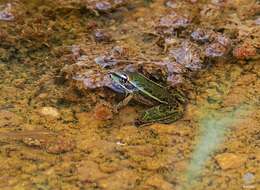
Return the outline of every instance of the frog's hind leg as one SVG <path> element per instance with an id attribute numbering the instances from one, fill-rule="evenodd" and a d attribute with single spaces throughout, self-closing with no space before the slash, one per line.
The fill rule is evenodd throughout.
<path id="1" fill-rule="evenodd" d="M 172 123 L 181 118 L 183 114 L 183 110 L 182 107 L 173 107 L 166 105 L 161 105 L 154 107 L 144 111 L 139 118 L 135 121 L 136 126 L 144 126 L 149 125 L 153 123 L 162 123 L 167 124 Z"/>

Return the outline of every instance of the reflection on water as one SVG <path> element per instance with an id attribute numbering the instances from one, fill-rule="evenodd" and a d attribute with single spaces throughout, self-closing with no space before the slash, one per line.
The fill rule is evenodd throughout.
<path id="1" fill-rule="evenodd" d="M 224 139 L 226 134 L 231 127 L 241 122 L 241 115 L 245 116 L 249 114 L 249 107 L 242 106 L 229 112 L 214 111 L 210 111 L 207 115 L 202 118 L 200 122 L 201 131 L 201 135 L 195 148 L 193 152 L 191 160 L 185 175 L 187 180 L 187 184 L 184 184 L 182 189 L 190 189 L 192 185 L 195 185 L 197 179 L 200 175 L 202 171 L 205 164 L 211 155 L 216 151 L 218 147 Z M 203 112 L 207 112 L 205 109 Z"/>

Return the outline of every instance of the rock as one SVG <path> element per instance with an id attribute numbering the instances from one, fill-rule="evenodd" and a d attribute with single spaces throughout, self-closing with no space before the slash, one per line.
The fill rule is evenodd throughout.
<path id="1" fill-rule="evenodd" d="M 111 39 L 111 37 L 112 39 L 111 34 L 104 30 L 99 29 L 94 32 L 94 37 L 96 42 L 108 42 L 112 41 Z"/>
<path id="2" fill-rule="evenodd" d="M 118 171 L 122 169 L 124 166 L 121 165 L 123 164 L 117 161 L 113 161 L 112 163 L 109 159 L 109 161 L 101 163 L 99 166 L 101 171 L 107 173 L 113 173 Z"/>
<path id="3" fill-rule="evenodd" d="M 225 55 L 226 53 L 227 55 L 227 51 L 228 49 L 226 47 L 219 43 L 214 43 L 210 44 L 206 47 L 205 52 L 206 56 L 211 57 L 220 57 Z"/>
<path id="4" fill-rule="evenodd" d="M 100 55 L 102 56 L 99 56 L 94 59 L 95 63 L 99 65 L 103 68 L 109 68 L 113 66 L 118 64 L 118 62 L 114 57 L 105 55 Z"/>
<path id="5" fill-rule="evenodd" d="M 162 159 L 148 158 L 147 157 L 146 162 L 144 165 L 145 169 L 153 171 L 159 170 L 161 168 L 166 167 L 167 163 Z"/>
<path id="6" fill-rule="evenodd" d="M 180 64 L 186 68 L 192 70 L 190 71 L 195 71 L 201 69 L 203 66 L 204 55 L 202 52 L 202 51 L 198 45 L 194 43 L 192 43 L 186 40 L 187 41 L 183 41 L 180 47 L 175 47 L 170 50 L 169 55 L 175 59 L 178 64 Z"/>
<path id="7" fill-rule="evenodd" d="M 62 137 L 57 137 L 57 138 L 51 141 L 46 144 L 46 150 L 48 153 L 57 154 L 63 153 L 71 151 L 75 148 L 75 142 L 73 140 L 69 139 L 64 136 L 65 137 L 60 136 Z"/>
<path id="8" fill-rule="evenodd" d="M 249 86 L 251 84 L 255 83 L 258 79 L 257 80 L 257 75 L 256 75 L 252 73 L 248 74 L 244 74 L 240 77 L 238 78 L 235 84 L 238 86 Z"/>
<path id="9" fill-rule="evenodd" d="M 0 10 L 0 20 L 3 21 L 13 21 L 15 17 L 14 16 L 12 12 L 12 7 L 11 3 L 7 3 L 3 10 Z"/>
<path id="10" fill-rule="evenodd" d="M 102 188 L 100 189 L 111 190 L 126 190 L 135 189 L 135 187 L 136 183 L 139 178 L 135 172 L 129 169 L 125 169 L 120 171 L 119 171 L 112 174 L 107 178 L 99 180 L 98 183 L 98 185 Z"/>
<path id="11" fill-rule="evenodd" d="M 236 46 L 233 51 L 233 56 L 238 59 L 248 59 L 252 58 L 257 55 L 257 49 L 253 46 L 252 42 L 250 43 L 246 43 Z"/>
<path id="12" fill-rule="evenodd" d="M 100 170 L 98 164 L 92 161 L 83 161 L 78 167 L 78 177 L 80 181 L 85 182 L 94 182 L 100 179 L 102 179 L 108 177 L 108 174 L 105 173 Z"/>
<path id="13" fill-rule="evenodd" d="M 121 109 L 120 110 L 119 114 L 118 115 L 118 122 L 119 120 L 118 124 L 119 123 L 122 125 L 132 124 L 134 122 L 135 118 L 139 117 L 138 116 L 138 115 L 137 111 L 132 107 L 127 107 L 129 106 L 125 107 Z"/>
<path id="14" fill-rule="evenodd" d="M 50 117 L 54 118 L 58 118 L 60 117 L 60 113 L 59 112 L 56 108 L 52 107 L 44 107 L 40 109 L 39 112 L 42 116 Z"/>
<path id="15" fill-rule="evenodd" d="M 136 146 L 129 146 L 125 148 L 127 152 L 130 152 L 128 153 L 132 156 L 140 156 L 149 157 L 153 157 L 156 153 L 153 146 L 151 145 L 138 145 Z"/>
<path id="16" fill-rule="evenodd" d="M 253 188 L 252 187 L 254 188 L 256 186 L 252 185 L 255 183 L 255 178 L 256 178 L 254 174 L 250 172 L 248 172 L 243 175 L 244 187 L 251 188 L 249 187 Z"/>
<path id="17" fill-rule="evenodd" d="M 182 137 L 187 136 L 188 136 L 192 133 L 192 129 L 190 127 L 186 126 L 182 126 L 181 128 L 176 125 L 172 124 L 171 125 L 165 124 L 154 124 L 149 127 L 154 130 L 156 133 L 160 134 L 177 135 Z"/>
<path id="18" fill-rule="evenodd" d="M 111 3 L 110 3 L 106 1 L 100 1 L 102 2 L 97 2 L 96 5 L 96 9 L 100 11 L 107 11 L 111 9 L 112 7 Z"/>
<path id="19" fill-rule="evenodd" d="M 106 105 L 102 104 L 97 104 L 94 109 L 94 115 L 95 119 L 100 120 L 108 120 L 113 118 L 112 108 L 110 108 Z"/>
<path id="20" fill-rule="evenodd" d="M 216 160 L 218 164 L 223 170 L 237 168 L 241 166 L 245 163 L 246 159 L 246 157 L 241 155 L 237 155 L 232 153 L 222 153 L 224 154 L 220 154 L 215 157 Z"/>
<path id="21" fill-rule="evenodd" d="M 114 153 L 112 152 L 115 152 L 117 144 L 115 143 L 103 140 L 99 140 L 98 138 L 94 138 L 92 139 L 86 139 L 81 142 L 80 143 L 79 148 L 84 151 L 89 152 L 89 157 L 94 158 L 99 156 L 110 155 Z"/>
<path id="22" fill-rule="evenodd" d="M 179 28 L 183 27 L 183 28 L 188 26 L 190 24 L 190 20 L 187 18 L 181 15 L 179 15 L 174 12 L 172 14 L 168 14 L 168 15 L 161 18 L 159 22 L 159 26 L 161 27 L 174 28 Z"/>
<path id="23" fill-rule="evenodd" d="M 166 190 L 173 190 L 174 188 L 172 184 L 164 180 L 162 176 L 158 175 L 154 175 L 154 176 L 149 177 L 146 181 L 144 186 L 150 189 L 157 188 L 155 189 Z"/>
<path id="24" fill-rule="evenodd" d="M 21 124 L 22 123 L 22 119 L 20 117 L 13 113 L 9 111 L 4 110 L 0 110 L 0 127 L 15 127 Z"/>
<path id="25" fill-rule="evenodd" d="M 45 131 L 38 130 L 40 131 L 34 130 L 36 131 L 24 131 L 8 134 L 14 138 L 20 140 L 27 146 L 34 148 L 39 148 L 44 150 L 49 153 L 56 154 L 64 153 L 72 150 L 75 148 L 75 144 L 74 140 L 61 134 L 57 134 Z"/>
<path id="26" fill-rule="evenodd" d="M 199 28 L 197 29 L 191 33 L 191 36 L 193 40 L 203 43 L 211 41 L 212 36 L 213 32 L 213 31 L 201 28 Z"/>

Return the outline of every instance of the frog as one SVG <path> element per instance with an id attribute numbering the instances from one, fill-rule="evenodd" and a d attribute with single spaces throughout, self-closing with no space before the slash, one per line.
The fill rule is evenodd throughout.
<path id="1" fill-rule="evenodd" d="M 184 107 L 186 100 L 184 93 L 177 88 L 171 91 L 166 87 L 152 80 L 145 76 L 141 73 L 136 71 L 127 71 L 121 70 L 117 71 L 113 71 L 109 72 L 109 76 L 112 82 L 112 89 L 116 92 L 125 94 L 125 98 L 116 106 L 116 110 L 118 110 L 124 106 L 125 106 L 132 100 L 151 107 L 140 113 L 139 117 L 134 122 L 136 126 L 142 126 L 149 125 L 155 123 L 162 123 L 167 124 L 172 123 L 176 121 L 182 117 L 184 112 Z"/>

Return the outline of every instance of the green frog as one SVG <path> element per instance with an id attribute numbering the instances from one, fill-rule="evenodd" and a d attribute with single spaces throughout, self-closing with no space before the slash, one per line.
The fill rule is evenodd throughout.
<path id="1" fill-rule="evenodd" d="M 151 124 L 156 122 L 161 123 L 171 123 L 177 120 L 182 117 L 184 110 L 184 106 L 185 100 L 184 96 L 180 91 L 175 89 L 173 93 L 172 93 L 165 87 L 151 80 L 142 74 L 138 72 L 130 71 L 115 71 L 108 73 L 112 81 L 112 88 L 114 91 L 126 94 L 126 98 L 121 102 L 117 106 L 118 109 L 128 104 L 129 101 L 133 99 L 143 104 L 153 106 L 141 113 L 140 117 L 136 121 L 136 125 L 140 126 L 143 125 Z"/>

